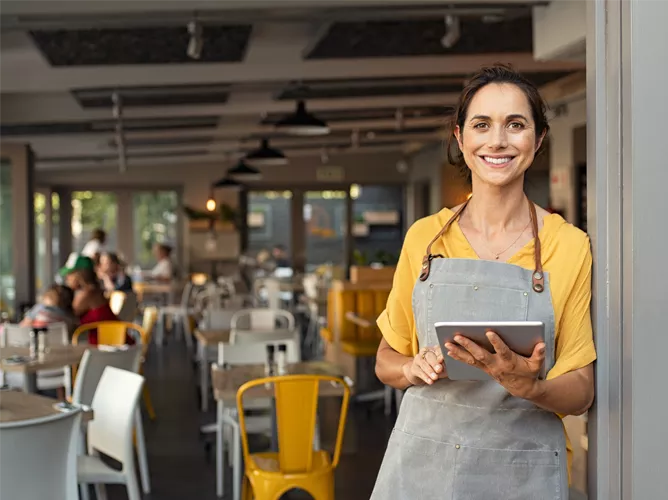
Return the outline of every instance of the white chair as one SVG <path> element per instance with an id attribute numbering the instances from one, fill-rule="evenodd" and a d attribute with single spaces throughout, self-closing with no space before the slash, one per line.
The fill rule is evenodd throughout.
<path id="1" fill-rule="evenodd" d="M 232 319 L 231 326 L 231 330 L 243 330 L 266 331 L 280 329 L 293 330 L 295 327 L 295 318 L 290 312 L 280 309 L 253 308 L 243 309 L 237 312 Z"/>
<path id="2" fill-rule="evenodd" d="M 105 370 L 110 367 L 135 373 L 138 372 L 141 361 L 142 345 L 137 345 L 126 349 L 114 351 L 87 350 L 82 357 L 73 392 L 73 403 L 78 404 L 92 406 L 96 392 Z M 135 418 L 137 451 L 143 491 L 148 494 L 150 490 L 150 480 L 146 447 L 143 430 L 143 425 L 140 407 L 137 407 Z"/>
<path id="3" fill-rule="evenodd" d="M 71 379 L 71 370 L 70 366 L 64 366 L 61 368 L 39 371 L 37 375 L 37 389 L 41 391 L 58 389 L 63 388 L 65 392 L 65 396 L 69 398 L 72 392 Z M 8 346 L 27 347 L 29 344 L 32 327 L 9 324 L 5 324 L 2 339 L 2 346 Z M 69 332 L 66 323 L 54 323 L 48 325 L 45 339 L 47 347 L 60 345 L 64 346 L 69 345 Z M 19 388 L 23 387 L 23 375 L 15 372 L 9 372 L 4 375 L 4 381 L 8 386 Z"/>
<path id="4" fill-rule="evenodd" d="M 132 292 L 113 291 L 111 294 L 109 302 L 111 309 L 120 321 L 133 322 L 135 321 L 138 309 L 138 303 L 136 294 Z"/>
<path id="5" fill-rule="evenodd" d="M 78 483 L 84 485 L 95 484 L 97 498 L 104 498 L 103 484 L 126 484 L 129 500 L 141 500 L 141 495 L 135 471 L 133 443 L 133 430 L 136 419 L 139 398 L 144 380 L 144 378 L 138 374 L 112 367 L 106 367 L 97 387 L 92 403 L 94 418 L 88 425 L 88 455 L 78 456 Z M 121 471 L 111 468 L 98 457 L 100 452 L 122 463 Z"/>
<path id="6" fill-rule="evenodd" d="M 185 284 L 182 294 L 180 304 L 163 306 L 159 308 L 158 319 L 159 328 L 157 330 L 155 339 L 157 346 L 162 346 L 164 341 L 166 317 L 171 315 L 173 327 L 179 326 L 179 331 L 183 334 L 186 345 L 190 350 L 192 347 L 192 334 L 190 326 L 190 316 L 196 314 L 196 308 L 192 305 L 194 300 L 195 295 L 202 286 L 196 286 L 190 281 Z"/>
<path id="7" fill-rule="evenodd" d="M 240 500 L 240 489 L 242 476 L 240 432 L 237 416 L 236 401 L 217 401 L 217 422 L 213 429 L 211 425 L 202 428 L 203 433 L 216 431 L 216 483 L 217 493 L 220 498 L 223 492 L 224 440 L 226 426 L 232 431 L 228 439 L 231 443 L 233 478 L 233 500 Z M 300 361 L 301 357 L 299 341 L 294 339 L 235 344 L 220 343 L 218 349 L 218 366 L 222 369 L 240 365 L 261 364 L 265 363 L 267 345 L 285 344 L 287 363 L 296 363 Z M 246 417 L 247 432 L 253 433 L 270 432 L 271 428 L 270 416 L 266 415 Z M 256 400 L 249 403 L 245 408 L 253 411 L 270 409 L 270 401 Z M 316 438 L 316 447 L 320 441 Z"/>
<path id="8" fill-rule="evenodd" d="M 0 423 L 0 455 L 2 463 L 0 470 L 0 499 L 23 500 L 45 499 L 54 500 L 77 500 L 77 443 L 81 417 L 81 409 L 73 409 L 37 419 Z"/>

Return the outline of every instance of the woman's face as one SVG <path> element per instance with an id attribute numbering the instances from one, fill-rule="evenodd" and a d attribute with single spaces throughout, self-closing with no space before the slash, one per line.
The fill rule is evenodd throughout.
<path id="1" fill-rule="evenodd" d="M 81 287 L 81 282 L 79 274 L 75 271 L 66 275 L 64 280 L 66 285 L 67 286 L 73 290 L 77 290 Z"/>
<path id="2" fill-rule="evenodd" d="M 489 84 L 479 90 L 471 100 L 463 128 L 456 127 L 455 134 L 467 166 L 472 171 L 472 176 L 482 183 L 499 187 L 507 185 L 520 178 L 532 163 L 543 137 L 537 137 L 530 104 L 524 92 L 518 87 L 512 84 Z"/>

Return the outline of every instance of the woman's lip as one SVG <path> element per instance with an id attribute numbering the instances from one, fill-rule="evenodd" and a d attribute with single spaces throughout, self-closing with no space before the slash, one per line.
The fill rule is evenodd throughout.
<path id="1" fill-rule="evenodd" d="M 479 157 L 488 167 L 499 169 L 504 168 L 511 164 L 512 162 L 515 158 L 514 156 L 498 156 L 484 155 Z M 485 156 L 492 158 L 509 158 L 511 159 L 507 162 L 499 164 L 489 162 L 485 160 Z"/>

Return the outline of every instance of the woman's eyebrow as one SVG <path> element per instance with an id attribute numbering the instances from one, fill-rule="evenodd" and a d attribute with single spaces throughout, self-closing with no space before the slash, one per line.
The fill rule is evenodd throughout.
<path id="1" fill-rule="evenodd" d="M 520 114 L 512 114 L 508 116 L 507 116 L 506 120 L 509 121 L 517 119 L 521 119 L 525 121 L 529 121 L 528 120 L 524 115 Z"/>
<path id="2" fill-rule="evenodd" d="M 470 121 L 479 120 L 490 120 L 490 117 L 485 115 L 474 115 L 470 120 Z"/>

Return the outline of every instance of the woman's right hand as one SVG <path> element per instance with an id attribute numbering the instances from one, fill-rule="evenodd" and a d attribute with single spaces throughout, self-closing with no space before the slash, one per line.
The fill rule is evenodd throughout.
<path id="1" fill-rule="evenodd" d="M 443 378 L 448 378 L 443 361 L 443 357 L 439 346 L 432 346 L 434 347 L 422 348 L 420 351 L 412 360 L 407 362 L 402 365 L 403 376 L 408 380 L 411 385 L 431 385 L 436 381 Z"/>

